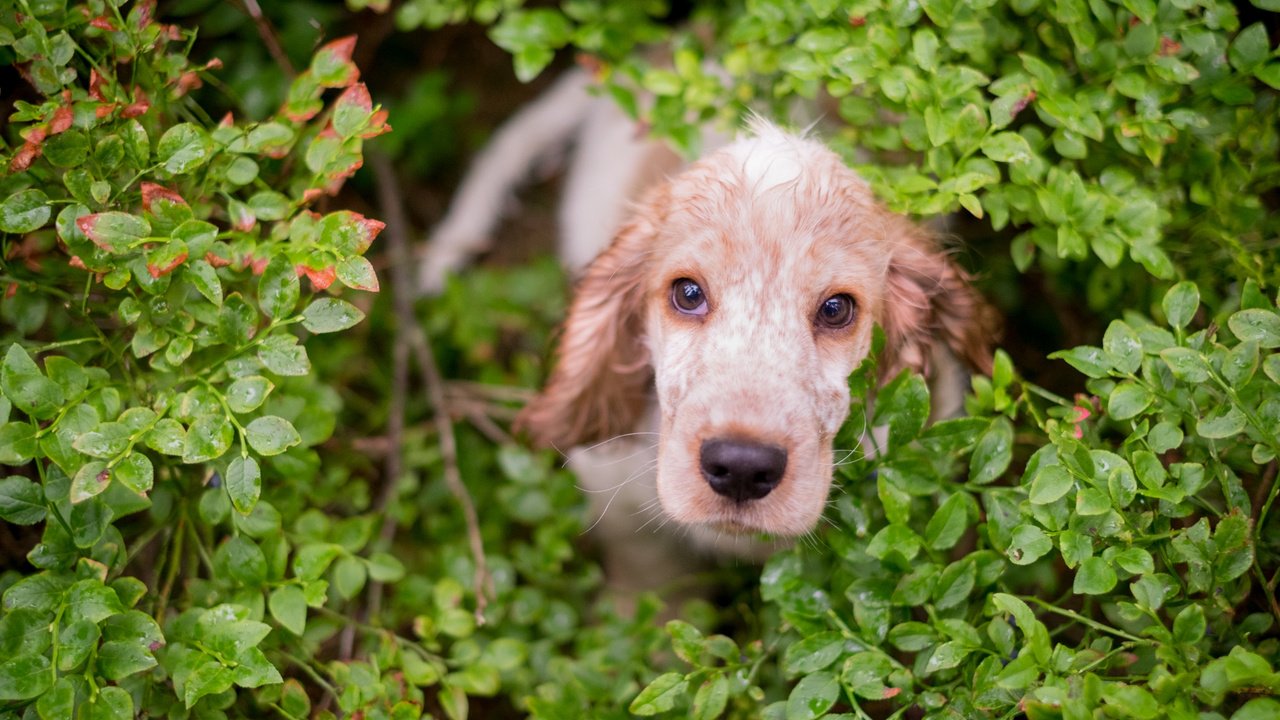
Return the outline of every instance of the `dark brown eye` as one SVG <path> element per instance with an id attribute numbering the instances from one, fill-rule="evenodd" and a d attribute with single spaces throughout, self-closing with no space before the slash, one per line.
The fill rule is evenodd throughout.
<path id="1" fill-rule="evenodd" d="M 856 313 L 856 305 L 854 299 L 847 294 L 839 294 L 824 300 L 819 307 L 816 317 L 816 321 L 820 326 L 831 329 L 838 329 L 848 326 L 854 320 Z"/>
<path id="2" fill-rule="evenodd" d="M 700 286 L 692 280 L 686 278 L 682 278 L 675 281 L 672 286 L 671 301 L 676 310 L 683 314 L 697 316 L 706 315 L 708 308 L 705 294 Z"/>

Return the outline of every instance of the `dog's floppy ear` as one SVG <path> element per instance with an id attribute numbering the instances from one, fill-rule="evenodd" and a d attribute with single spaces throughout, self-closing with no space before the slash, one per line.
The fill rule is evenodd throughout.
<path id="1" fill-rule="evenodd" d="M 527 432 L 536 443 L 565 450 L 575 445 L 607 439 L 631 430 L 648 404 L 652 373 L 648 350 L 643 341 L 644 322 L 645 266 L 654 244 L 656 221 L 649 210 L 657 205 L 648 202 L 616 235 L 610 246 L 587 267 L 577 287 L 555 354 L 555 366 L 544 389 L 523 409 L 515 426 Z"/>
<path id="2" fill-rule="evenodd" d="M 941 342 L 957 358 L 973 369 L 986 374 L 991 373 L 996 327 L 994 312 L 970 285 L 970 277 L 921 229 L 905 218 L 895 216 L 889 223 L 892 250 L 887 276 L 882 321 L 886 336 L 885 358 L 881 365 L 881 377 L 886 380 L 908 367 L 926 374 L 930 371 L 934 350 Z"/>

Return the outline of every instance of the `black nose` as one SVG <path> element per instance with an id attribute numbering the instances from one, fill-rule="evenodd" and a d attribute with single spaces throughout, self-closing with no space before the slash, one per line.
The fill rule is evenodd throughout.
<path id="1" fill-rule="evenodd" d="M 787 451 L 777 446 L 747 441 L 723 439 L 703 441 L 700 452 L 701 473 L 715 492 L 736 502 L 743 502 L 765 497 L 779 484 L 787 467 Z"/>

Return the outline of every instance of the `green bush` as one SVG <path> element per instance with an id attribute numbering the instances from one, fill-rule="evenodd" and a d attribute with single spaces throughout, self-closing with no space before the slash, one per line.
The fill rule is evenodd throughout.
<path id="1" fill-rule="evenodd" d="M 1280 715 L 1277 470 L 1280 447 L 1280 223 L 1276 215 L 1279 61 L 1268 34 L 1276 4 L 1137 0 L 693 3 L 688 24 L 664 22 L 665 3 L 573 0 L 526 10 L 517 0 L 366 2 L 265 7 L 288 56 L 312 58 L 294 79 L 263 50 L 257 23 L 218 2 L 175 3 L 181 25 L 157 21 L 152 3 L 24 1 L 0 10 L 0 64 L 24 85 L 0 131 L 0 319 L 0 502 L 6 570 L 0 578 L 0 717 L 593 717 L 1001 717 L 1262 718 Z M 856 405 L 837 445 L 851 449 L 867 424 L 888 426 L 888 447 L 840 465 L 830 525 L 763 567 L 720 570 L 725 604 L 690 603 L 663 629 L 654 597 L 625 619 L 596 598 L 603 581 L 582 539 L 582 497 L 552 456 L 519 448 L 500 425 L 537 377 L 564 288 L 553 263 L 471 272 L 417 310 L 445 370 L 456 439 L 441 436 L 430 405 L 395 379 L 405 327 L 379 289 L 367 251 L 382 224 L 331 204 L 364 205 L 343 183 L 362 165 L 363 141 L 389 128 L 351 60 L 348 22 L 388 37 L 366 7 L 393 14 L 402 33 L 471 19 L 483 23 L 528 80 L 567 47 L 589 54 L 615 99 L 692 153 L 701 122 L 735 123 L 748 105 L 784 118 L 797 96 L 830 108 L 840 122 L 824 132 L 896 211 L 969 215 L 989 292 L 1015 320 L 1028 276 L 1079 313 L 1091 346 L 1054 340 L 1021 368 L 999 351 L 992 378 L 975 378 L 968 417 L 926 426 L 929 390 L 919 376 L 896 377 L 868 408 L 873 361 L 850 378 Z M 460 112 L 435 74 L 386 101 L 418 133 Z M 449 142 L 400 138 L 386 147 L 409 167 L 446 157 Z M 449 448 L 481 517 L 471 527 L 448 486 Z M 372 55 L 370 84 L 404 69 L 391 53 Z M 399 394 L 407 407 L 402 430 L 387 400 Z M 1074 374 L 1057 380 L 1047 354 Z"/>

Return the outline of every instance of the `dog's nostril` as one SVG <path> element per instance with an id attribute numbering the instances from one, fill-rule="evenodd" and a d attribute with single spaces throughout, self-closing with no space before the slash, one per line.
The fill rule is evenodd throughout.
<path id="1" fill-rule="evenodd" d="M 700 463 L 702 474 L 714 492 L 737 502 L 743 502 L 765 497 L 779 484 L 785 471 L 787 462 L 787 451 L 777 446 L 747 441 L 718 439 L 703 442 L 700 452 Z"/>

